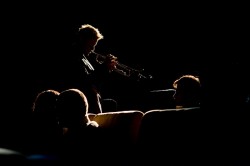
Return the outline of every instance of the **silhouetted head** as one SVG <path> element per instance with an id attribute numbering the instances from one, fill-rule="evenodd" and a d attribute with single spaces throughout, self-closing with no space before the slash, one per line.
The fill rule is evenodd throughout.
<path id="1" fill-rule="evenodd" d="M 84 93 L 81 91 L 77 89 L 68 89 L 63 91 L 62 91 L 59 96 L 57 102 L 57 109 L 59 117 L 59 123 L 61 127 L 66 127 L 79 126 L 81 123 L 82 125 L 84 121 L 88 116 L 87 117 L 88 109 L 88 102 L 86 97 Z"/>
<path id="2" fill-rule="evenodd" d="M 88 55 L 90 52 L 95 50 L 95 46 L 96 46 L 99 40 L 103 39 L 103 36 L 98 29 L 93 26 L 89 24 L 83 24 L 78 30 L 78 32 L 77 37 L 79 46 L 83 49 L 83 53 L 86 55 Z"/>
<path id="3" fill-rule="evenodd" d="M 55 109 L 57 97 L 58 97 L 60 93 L 58 91 L 50 89 L 51 90 L 46 90 L 39 93 L 38 94 L 36 97 L 34 102 L 33 103 L 32 111 L 36 116 L 38 118 L 45 122 L 47 121 L 45 120 L 55 120 L 56 116 L 56 111 Z"/>
<path id="4" fill-rule="evenodd" d="M 200 105 L 201 95 L 201 86 L 199 78 L 195 76 L 191 75 L 184 75 L 174 81 L 173 86 L 174 87 L 176 91 L 173 96 L 177 107 L 193 107 L 198 106 Z"/>

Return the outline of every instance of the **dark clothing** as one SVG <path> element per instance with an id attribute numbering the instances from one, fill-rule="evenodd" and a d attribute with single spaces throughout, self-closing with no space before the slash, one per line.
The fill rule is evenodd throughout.
<path id="1" fill-rule="evenodd" d="M 99 91 L 102 84 L 101 84 L 103 77 L 107 76 L 109 72 L 107 68 L 104 63 L 99 63 L 94 56 L 95 55 L 86 56 L 82 53 L 75 47 L 73 47 L 73 50 L 71 50 L 63 61 L 60 72 L 62 73 L 61 79 L 61 83 L 58 83 L 62 86 L 61 89 L 64 90 L 70 88 L 76 88 L 82 91 L 87 97 L 89 105 L 89 113 L 98 113 L 102 112 L 100 104 L 100 91 Z"/>
<path id="2" fill-rule="evenodd" d="M 62 135 L 62 132 L 56 120 L 49 117 L 44 117 L 47 115 L 35 114 L 31 117 L 33 117 L 33 119 L 31 119 L 31 125 L 29 126 L 29 130 L 30 134 L 26 148 L 28 154 L 37 154 L 56 155 L 58 152 L 59 143 Z M 40 116 L 42 117 L 37 117 Z"/>
<path id="3" fill-rule="evenodd" d="M 95 154 L 96 149 L 95 146 L 97 146 L 99 141 L 99 130 L 98 126 L 95 125 L 95 123 L 91 123 L 87 125 L 82 125 L 81 127 L 75 128 L 68 128 L 68 130 L 63 136 L 62 144 L 61 149 L 62 147 L 61 154 L 62 152 L 61 158 L 65 165 L 93 165 L 90 163 L 95 162 L 95 161 L 98 155 L 99 154 Z"/>

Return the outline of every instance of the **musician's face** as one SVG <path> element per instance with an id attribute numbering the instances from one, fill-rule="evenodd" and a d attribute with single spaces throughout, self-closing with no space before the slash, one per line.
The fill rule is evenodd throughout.
<path id="1" fill-rule="evenodd" d="M 87 55 L 92 51 L 94 51 L 96 46 L 98 42 L 98 40 L 96 39 L 90 39 L 92 40 L 88 40 L 85 45 L 84 48 L 86 56 Z"/>

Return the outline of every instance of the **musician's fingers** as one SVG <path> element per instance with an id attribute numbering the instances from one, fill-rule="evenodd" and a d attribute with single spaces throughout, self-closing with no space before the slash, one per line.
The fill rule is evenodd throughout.
<path id="1" fill-rule="evenodd" d="M 111 59 L 110 62 L 113 63 L 117 64 L 118 63 L 117 59 Z"/>
<path id="2" fill-rule="evenodd" d="M 113 56 L 115 55 L 109 54 L 106 56 L 111 60 L 115 59 L 116 61 L 117 59 L 117 57 Z"/>

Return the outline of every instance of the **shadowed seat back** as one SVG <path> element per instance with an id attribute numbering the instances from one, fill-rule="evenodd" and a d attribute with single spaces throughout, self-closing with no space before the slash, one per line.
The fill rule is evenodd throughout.
<path id="1" fill-rule="evenodd" d="M 96 115 L 92 120 L 96 121 L 103 130 L 103 131 L 107 131 L 113 141 L 120 141 L 122 140 L 126 142 L 135 143 L 137 139 L 142 117 L 143 117 L 144 113 L 140 111 L 136 110 L 130 110 L 126 111 L 122 111 L 112 112 L 100 113 Z"/>
<path id="2" fill-rule="evenodd" d="M 127 111 L 122 111 L 112 112 L 100 113 L 95 116 L 93 120 L 99 124 L 99 128 L 101 129 L 100 142 L 99 142 L 96 150 L 100 153 L 103 158 L 102 163 L 107 162 L 108 165 L 112 164 L 117 165 L 117 163 L 125 163 L 129 165 L 134 161 L 132 156 L 136 155 L 135 153 L 136 143 L 141 122 L 143 116 L 143 112 L 136 110 L 129 110 Z M 112 157 L 112 163 L 106 159 Z"/>
<path id="3" fill-rule="evenodd" d="M 150 162 L 164 162 L 164 164 L 172 164 L 178 160 L 192 160 L 192 157 L 196 156 L 198 151 L 201 152 L 199 148 L 202 147 L 203 134 L 203 129 L 201 124 L 202 120 L 199 107 L 191 107 L 193 108 L 171 109 L 165 109 L 151 110 L 146 112 L 142 120 L 139 135 L 138 144 L 139 148 L 139 152 L 142 156 L 145 163 Z"/>

